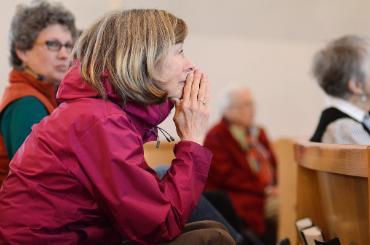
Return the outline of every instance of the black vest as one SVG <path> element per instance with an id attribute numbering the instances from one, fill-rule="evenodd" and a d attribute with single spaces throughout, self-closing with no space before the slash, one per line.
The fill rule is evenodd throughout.
<path id="1" fill-rule="evenodd" d="M 332 107 L 331 107 L 324 110 L 321 115 L 320 118 L 319 122 L 314 134 L 313 135 L 310 140 L 310 141 L 315 142 L 322 142 L 322 138 L 329 124 L 339 119 L 344 118 L 349 118 L 355 120 L 357 123 L 357 120 L 356 120 L 350 116 L 336 108 Z M 370 129 L 368 129 L 362 122 L 362 125 L 368 134 L 370 135 Z"/>

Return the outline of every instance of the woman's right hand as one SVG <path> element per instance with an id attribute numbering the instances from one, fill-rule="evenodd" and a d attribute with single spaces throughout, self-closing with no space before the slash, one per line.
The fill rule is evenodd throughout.
<path id="1" fill-rule="evenodd" d="M 176 126 L 177 132 L 181 140 L 186 140 L 193 141 L 199 144 L 202 144 L 207 131 L 207 127 L 208 123 L 209 115 L 208 101 L 209 97 L 209 86 L 207 76 L 200 71 L 196 70 L 188 74 L 183 90 L 183 94 L 182 99 L 175 99 L 175 105 L 176 109 L 174 117 L 174 121 Z"/>

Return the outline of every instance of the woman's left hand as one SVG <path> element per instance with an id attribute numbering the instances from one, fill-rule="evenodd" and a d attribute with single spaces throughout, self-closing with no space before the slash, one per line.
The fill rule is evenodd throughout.
<path id="1" fill-rule="evenodd" d="M 188 74 L 185 85 L 183 91 L 183 95 L 182 99 L 175 99 L 176 112 L 175 113 L 174 120 L 179 137 L 183 140 L 188 140 L 193 141 L 199 144 L 202 144 L 207 131 L 207 128 L 209 116 L 209 110 L 207 101 L 209 97 L 208 79 L 207 76 L 200 71 L 196 70 Z"/>

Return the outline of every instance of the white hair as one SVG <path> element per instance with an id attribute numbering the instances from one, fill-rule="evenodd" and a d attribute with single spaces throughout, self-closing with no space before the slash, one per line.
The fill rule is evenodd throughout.
<path id="1" fill-rule="evenodd" d="M 235 94 L 236 96 L 239 92 L 246 91 L 251 91 L 248 87 L 236 84 L 234 84 L 230 86 L 230 85 L 223 89 L 222 94 L 219 100 L 219 109 L 221 114 L 224 115 L 226 110 L 230 108 L 232 105 L 235 99 Z"/>

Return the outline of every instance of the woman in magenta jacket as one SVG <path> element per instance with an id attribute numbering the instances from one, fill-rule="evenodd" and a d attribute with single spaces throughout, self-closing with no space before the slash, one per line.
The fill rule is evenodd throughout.
<path id="1" fill-rule="evenodd" d="M 184 21 L 164 11 L 158 10 L 130 10 L 108 14 L 83 33 L 75 49 L 77 60 L 66 75 L 59 88 L 57 98 L 61 104 L 52 114 L 33 127 L 32 132 L 10 163 L 10 173 L 4 182 L 0 194 L 0 243 L 21 244 L 59 244 L 101 243 L 114 244 L 127 240 L 143 244 L 150 244 L 169 241 L 175 238 L 170 244 L 185 244 L 184 237 L 192 244 L 229 244 L 234 242 L 229 235 L 216 224 L 201 224 L 183 228 L 199 198 L 204 187 L 211 161 L 211 153 L 201 145 L 206 129 L 208 118 L 208 83 L 206 75 L 194 68 L 190 60 L 184 56 L 183 43 L 188 31 Z M 176 108 L 174 119 L 180 141 L 175 148 L 175 158 L 167 175 L 161 181 L 144 160 L 143 143 L 158 138 L 157 125 L 167 117 L 174 104 Z M 210 239 L 203 239 L 207 233 Z"/>

